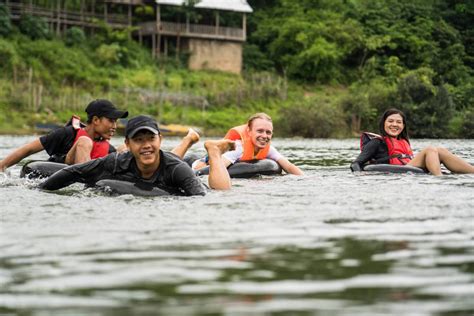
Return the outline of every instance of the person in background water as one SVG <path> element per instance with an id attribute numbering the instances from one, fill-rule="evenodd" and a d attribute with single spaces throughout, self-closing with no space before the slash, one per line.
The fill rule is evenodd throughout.
<path id="1" fill-rule="evenodd" d="M 98 99 L 89 103 L 85 110 L 88 117 L 86 125 L 81 124 L 77 117 L 73 117 L 67 126 L 56 129 L 45 135 L 15 150 L 0 162 L 0 172 L 13 165 L 25 158 L 40 151 L 45 150 L 50 157 L 48 161 L 70 164 L 75 164 L 85 162 L 97 158 L 105 156 L 117 150 L 109 143 L 110 138 L 115 134 L 117 119 L 128 117 L 128 112 L 118 110 L 109 100 Z"/>
<path id="2" fill-rule="evenodd" d="M 379 129 L 382 136 L 373 138 L 363 148 L 359 156 L 355 159 L 351 165 L 352 171 L 361 171 L 367 162 L 375 161 L 377 163 L 388 163 L 398 165 L 407 165 L 425 169 L 435 176 L 442 176 L 441 167 L 441 163 L 452 172 L 461 174 L 470 173 L 474 173 L 474 166 L 465 161 L 444 148 L 430 146 L 425 148 L 417 154 L 413 155 L 408 135 L 408 130 L 405 113 L 397 109 L 388 109 L 383 114 L 379 122 Z"/>
<path id="3" fill-rule="evenodd" d="M 55 173 L 39 186 L 43 190 L 57 190 L 78 181 L 84 182 L 88 185 L 94 185 L 98 180 L 111 179 L 124 181 L 145 183 L 155 186 L 172 194 L 183 195 L 206 195 L 206 189 L 189 165 L 173 153 L 161 151 L 161 145 L 162 139 L 157 122 L 151 117 L 141 115 L 128 120 L 125 132 L 125 141 L 128 151 L 112 153 L 108 156 L 77 165 L 69 166 Z M 229 140 L 221 140 L 217 141 L 206 141 L 204 145 L 209 156 L 210 171 L 208 180 L 210 189 L 223 190 L 231 189 L 231 180 L 223 161 L 222 154 L 235 146 L 234 142 Z"/>
<path id="4" fill-rule="evenodd" d="M 226 152 L 223 156 L 224 163 L 226 167 L 240 161 L 247 161 L 267 159 L 271 159 L 277 162 L 286 173 L 297 175 L 302 175 L 303 173 L 299 168 L 290 162 L 271 145 L 271 141 L 273 134 L 273 126 L 271 117 L 264 113 L 256 113 L 249 118 L 247 124 L 242 125 L 231 128 L 223 138 L 235 141 L 235 150 Z M 197 170 L 207 166 L 207 157 L 198 160 L 193 163 L 193 169 Z"/>

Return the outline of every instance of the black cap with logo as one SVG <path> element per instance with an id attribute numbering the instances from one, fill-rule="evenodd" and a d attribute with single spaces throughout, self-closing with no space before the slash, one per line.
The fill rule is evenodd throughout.
<path id="1" fill-rule="evenodd" d="M 92 118 L 93 116 L 102 117 L 106 117 L 112 119 L 126 118 L 128 115 L 128 111 L 121 111 L 116 108 L 113 103 L 107 100 L 103 99 L 98 99 L 89 103 L 85 110 L 88 115 L 88 118 Z"/>
<path id="2" fill-rule="evenodd" d="M 156 120 L 148 116 L 143 115 L 139 115 L 139 116 L 134 117 L 128 121 L 125 130 L 125 137 L 128 138 L 133 138 L 139 131 L 143 130 L 147 130 L 157 135 L 160 134 L 160 131 L 157 123 Z"/>

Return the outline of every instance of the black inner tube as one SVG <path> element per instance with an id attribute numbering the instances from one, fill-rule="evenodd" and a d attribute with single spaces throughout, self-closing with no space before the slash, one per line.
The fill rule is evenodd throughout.
<path id="1" fill-rule="evenodd" d="M 364 166 L 363 170 L 366 171 L 396 173 L 413 173 L 426 174 L 427 172 L 423 169 L 416 167 L 408 165 L 402 165 L 380 164 L 370 164 L 365 166 Z"/>
<path id="2" fill-rule="evenodd" d="M 50 176 L 56 172 L 68 166 L 68 165 L 61 163 L 52 162 L 46 161 L 30 161 L 23 166 L 20 173 L 20 177 L 23 178 L 33 179 L 42 178 L 46 178 Z"/>
<path id="3" fill-rule="evenodd" d="M 170 193 L 155 186 L 151 184 L 147 183 L 140 182 L 134 183 L 126 181 L 115 180 L 111 179 L 106 179 L 98 181 L 95 185 L 95 188 L 113 195 L 131 194 L 137 196 L 169 196 Z"/>
<path id="4" fill-rule="evenodd" d="M 238 162 L 228 167 L 228 171 L 231 178 L 250 178 L 262 175 L 274 175 L 281 174 L 282 170 L 278 163 L 273 160 L 269 159 L 265 159 L 249 162 Z M 195 171 L 196 175 L 200 176 L 209 174 L 209 166 L 203 168 Z"/>
<path id="5" fill-rule="evenodd" d="M 111 179 L 97 181 L 95 187 L 98 189 L 114 195 L 121 194 L 131 194 L 139 196 L 163 196 L 170 195 L 170 193 L 150 184 L 142 182 L 135 183 Z M 230 166 L 228 169 L 229 173 L 232 178 L 249 178 L 261 175 L 270 175 L 281 174 L 282 170 L 280 166 L 275 161 L 268 159 L 250 162 L 239 162 Z M 48 177 L 69 165 L 46 161 L 31 161 L 24 165 L 21 170 L 20 177 L 31 179 L 39 179 Z M 208 175 L 209 171 L 209 167 L 204 168 L 196 171 L 197 176 Z M 187 157 L 185 161 L 189 164 L 196 160 L 196 156 Z"/>

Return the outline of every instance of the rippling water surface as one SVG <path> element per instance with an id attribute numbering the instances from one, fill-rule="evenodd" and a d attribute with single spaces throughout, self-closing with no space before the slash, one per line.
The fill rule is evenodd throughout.
<path id="1" fill-rule="evenodd" d="M 275 139 L 275 146 L 306 172 L 304 177 L 283 176 L 233 181 L 233 190 L 226 192 L 211 192 L 205 197 L 144 198 L 127 195 L 116 197 L 105 196 L 77 185 L 51 194 L 35 189 L 37 182 L 19 179 L 19 167 L 10 168 L 8 174 L 0 174 L 0 315 L 341 315 L 473 315 L 474 308 L 474 175 L 448 175 L 438 178 L 426 175 L 351 174 L 347 165 L 358 154 L 358 140 L 299 140 Z M 474 140 L 414 140 L 414 148 L 420 148 L 434 142 L 450 149 L 474 164 Z M 0 136 L 0 157 L 33 138 Z M 163 148 L 170 150 L 178 139 L 165 139 Z M 192 151 L 204 152 L 198 144 Z M 42 153 L 33 158 L 46 158 Z"/>

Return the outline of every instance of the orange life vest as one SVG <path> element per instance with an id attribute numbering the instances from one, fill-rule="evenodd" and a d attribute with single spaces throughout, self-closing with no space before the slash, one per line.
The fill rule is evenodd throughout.
<path id="1" fill-rule="evenodd" d="M 388 148 L 388 152 L 390 159 L 390 164 L 397 165 L 405 165 L 410 162 L 413 157 L 413 153 L 410 145 L 407 140 L 403 139 L 399 139 L 391 137 L 385 136 L 384 140 Z"/>
<path id="2" fill-rule="evenodd" d="M 259 150 L 256 155 L 254 152 L 254 145 L 252 142 L 247 130 L 247 124 L 237 126 L 230 129 L 226 134 L 224 138 L 231 140 L 242 140 L 243 152 L 242 156 L 239 161 L 263 160 L 267 158 L 270 148 L 270 142 L 264 148 Z"/>
<path id="3" fill-rule="evenodd" d="M 92 139 L 89 135 L 84 129 L 80 128 L 76 130 L 76 136 L 74 141 L 74 145 L 76 143 L 80 136 L 85 136 L 93 140 L 93 147 L 90 154 L 90 158 L 93 159 L 104 157 L 108 155 L 110 146 L 109 142 L 106 140 L 96 140 Z"/>

